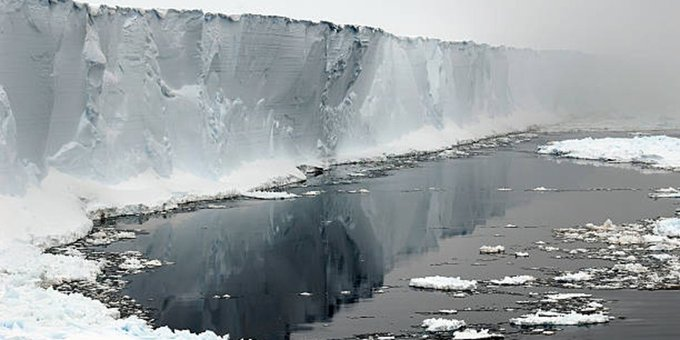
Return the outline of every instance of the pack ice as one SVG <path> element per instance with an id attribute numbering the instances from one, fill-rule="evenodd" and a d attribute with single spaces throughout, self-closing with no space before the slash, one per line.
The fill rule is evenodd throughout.
<path id="1" fill-rule="evenodd" d="M 378 29 L 301 21 L 258 15 L 228 16 L 192 11 L 146 11 L 126 8 L 92 7 L 70 1 L 0 0 L 0 312 L 17 318 L 0 322 L 0 336 L 38 338 L 46 332 L 84 334 L 93 329 L 132 336 L 185 337 L 165 330 L 155 333 L 138 320 L 119 320 L 96 301 L 43 289 L 44 268 L 64 274 L 63 280 L 93 279 L 100 267 L 78 257 L 68 261 L 61 256 L 45 256 L 39 249 L 81 238 L 89 231 L 94 217 L 169 209 L 187 201 L 226 197 L 306 178 L 295 166 L 390 153 L 434 149 L 468 139 L 503 133 L 561 119 L 563 112 L 578 112 L 586 101 L 568 100 L 589 93 L 587 85 L 577 81 L 587 71 L 588 57 L 575 53 L 533 51 L 473 44 L 399 38 Z M 47 307 L 59 305 L 82 313 L 58 313 Z M 13 262 L 17 254 L 26 254 L 28 268 Z"/>

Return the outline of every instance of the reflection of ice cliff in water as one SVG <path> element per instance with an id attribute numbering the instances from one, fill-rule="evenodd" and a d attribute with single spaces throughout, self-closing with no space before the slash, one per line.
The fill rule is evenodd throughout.
<path id="1" fill-rule="evenodd" d="M 243 202 L 230 209 L 198 211 L 174 216 L 170 219 L 152 219 L 143 225 L 151 235 L 138 237 L 135 247 L 150 257 L 176 263 L 135 277 L 125 292 L 146 306 L 156 309 L 157 323 L 195 330 L 211 329 L 237 336 L 246 335 L 261 338 L 281 337 L 289 333 L 293 324 L 323 320 L 333 316 L 341 303 L 372 296 L 374 288 L 381 286 L 384 275 L 402 255 L 421 253 L 437 247 L 438 238 L 471 233 L 475 226 L 494 216 L 502 215 L 505 210 L 505 193 L 496 191 L 497 187 L 507 186 L 506 167 L 498 167 L 498 162 L 508 164 L 512 159 L 503 157 L 494 161 L 492 168 L 485 159 L 457 161 L 454 166 L 446 162 L 426 164 L 424 169 L 404 170 L 393 176 L 368 180 L 361 184 L 371 190 L 369 195 L 353 195 L 335 192 L 340 187 L 325 187 L 326 193 L 318 197 L 274 202 Z M 229 294 L 230 299 L 218 299 L 213 296 Z M 126 244 L 113 244 L 115 248 L 130 247 Z M 310 292 L 313 296 L 299 296 L 299 292 Z"/>

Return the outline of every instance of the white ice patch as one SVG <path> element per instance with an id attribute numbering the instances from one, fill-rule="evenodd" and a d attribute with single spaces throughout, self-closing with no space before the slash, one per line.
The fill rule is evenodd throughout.
<path id="1" fill-rule="evenodd" d="M 284 192 L 262 191 L 250 191 L 248 192 L 243 192 L 242 196 L 250 198 L 265 200 L 276 200 L 296 198 L 300 196 L 292 193 Z"/>
<path id="2" fill-rule="evenodd" d="M 551 294 L 545 295 L 544 302 L 553 302 L 567 300 L 584 298 L 588 298 L 592 296 L 591 294 L 583 293 L 559 293 L 557 294 Z"/>
<path id="3" fill-rule="evenodd" d="M 576 139 L 552 142 L 538 147 L 538 153 L 555 155 L 563 157 L 626 163 L 641 163 L 656 168 L 675 170 L 680 169 L 680 139 L 663 135 L 658 136 L 646 136 L 627 138 L 592 138 Z"/>
<path id="4" fill-rule="evenodd" d="M 580 272 L 572 273 L 566 273 L 562 275 L 555 277 L 554 280 L 560 282 L 569 282 L 588 281 L 593 279 L 594 278 L 590 273 L 583 271 L 578 271 Z"/>
<path id="5" fill-rule="evenodd" d="M 467 291 L 476 289 L 477 281 L 473 280 L 464 280 L 457 277 L 431 276 L 430 277 L 416 278 L 412 278 L 409 283 L 409 286 L 417 288 L 450 291 Z"/>
<path id="6" fill-rule="evenodd" d="M 553 188 L 549 188 L 541 186 L 530 189 L 527 191 L 541 192 L 546 192 L 557 191 L 557 189 Z"/>
<path id="7" fill-rule="evenodd" d="M 680 198 L 680 192 L 677 188 L 671 187 L 667 187 L 669 188 L 661 188 L 654 190 L 654 192 L 649 194 L 650 197 L 655 198 Z"/>
<path id="8" fill-rule="evenodd" d="M 492 333 L 487 329 L 476 330 L 474 329 L 466 328 L 466 329 L 459 331 L 454 332 L 453 339 L 458 340 L 464 340 L 487 339 L 501 339 L 505 337 L 501 334 L 497 333 Z"/>
<path id="9" fill-rule="evenodd" d="M 497 254 L 505 252 L 505 247 L 501 245 L 492 246 L 484 245 L 479 248 L 480 255 L 481 254 Z"/>
<path id="10" fill-rule="evenodd" d="M 536 279 L 535 277 L 528 275 L 520 275 L 518 276 L 513 276 L 511 277 L 507 276 L 500 280 L 492 280 L 490 281 L 491 283 L 496 285 L 515 286 L 522 285 L 535 281 Z"/>
<path id="11" fill-rule="evenodd" d="M 574 311 L 567 313 L 563 313 L 548 311 L 542 311 L 540 310 L 533 314 L 526 314 L 519 317 L 510 319 L 510 323 L 519 326 L 529 327 L 532 326 L 570 326 L 596 324 L 609 322 L 609 316 L 600 313 L 592 314 L 581 314 Z"/>
<path id="12" fill-rule="evenodd" d="M 429 332 L 440 332 L 453 331 L 465 327 L 466 323 L 462 320 L 451 319 L 437 318 L 427 319 L 422 321 L 421 327 L 425 328 Z"/>
<path id="13" fill-rule="evenodd" d="M 670 237 L 680 237 L 680 218 L 665 218 L 667 219 L 662 219 L 656 222 L 654 230 L 656 234 L 663 236 Z"/>

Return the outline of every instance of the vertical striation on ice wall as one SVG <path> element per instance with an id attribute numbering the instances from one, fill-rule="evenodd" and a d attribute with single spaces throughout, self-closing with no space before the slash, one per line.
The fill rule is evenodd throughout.
<path id="1" fill-rule="evenodd" d="M 50 167 L 78 177 L 114 184 L 151 169 L 162 177 L 179 170 L 207 178 L 219 178 L 245 161 L 276 157 L 306 160 L 349 155 L 363 148 L 378 148 L 420 131 L 419 140 L 441 134 L 429 146 L 521 128 L 557 117 L 560 113 L 577 111 L 582 101 L 565 99 L 579 96 L 574 90 L 564 95 L 565 84 L 586 58 L 576 53 L 540 52 L 474 44 L 400 38 L 372 28 L 316 23 L 259 15 L 228 16 L 192 11 L 146 11 L 126 8 L 92 7 L 68 1 L 0 0 L 0 82 L 4 87 L 1 163 L 4 182 L 17 161 L 33 164 L 43 176 Z"/>

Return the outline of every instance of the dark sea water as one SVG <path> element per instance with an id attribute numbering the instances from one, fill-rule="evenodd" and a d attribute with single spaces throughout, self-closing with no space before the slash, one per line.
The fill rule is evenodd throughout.
<path id="1" fill-rule="evenodd" d="M 413 336 L 422 330 L 418 326 L 432 312 L 442 309 L 460 310 L 453 318 L 465 320 L 469 324 L 503 328 L 510 338 L 525 337 L 508 324 L 508 319 L 529 312 L 518 308 L 515 301 L 525 299 L 527 292 L 562 291 L 551 287 L 510 288 L 459 298 L 440 292 L 416 290 L 408 287 L 409 278 L 433 275 L 453 276 L 481 280 L 524 274 L 546 277 L 548 268 L 571 270 L 608 263 L 597 260 L 583 262 L 560 259 L 536 249 L 535 240 L 554 244 L 552 229 L 611 219 L 615 222 L 632 222 L 640 219 L 673 215 L 679 201 L 648 199 L 649 189 L 680 185 L 680 173 L 647 172 L 631 167 L 609 167 L 539 156 L 531 152 L 543 141 L 571 136 L 541 136 L 536 140 L 475 157 L 425 162 L 378 177 L 346 176 L 358 169 L 340 166 L 308 182 L 307 186 L 287 189 L 296 193 L 322 189 L 321 195 L 282 201 L 259 201 L 249 200 L 221 202 L 222 207 L 153 218 L 139 225 L 120 223 L 120 228 L 133 228 L 145 231 L 134 240 L 117 242 L 108 247 L 109 251 L 141 250 L 145 257 L 174 263 L 132 276 L 124 292 L 152 311 L 156 324 L 195 331 L 212 330 L 220 334 L 229 333 L 232 338 L 283 339 L 351 338 L 361 334 L 389 333 Z M 586 328 L 567 327 L 551 338 L 568 339 L 647 338 L 680 339 L 680 325 L 676 322 L 680 304 L 680 293 L 673 291 L 619 291 L 587 291 L 608 301 L 612 315 L 624 317 L 603 325 Z M 480 256 L 479 246 L 503 244 L 509 253 L 528 250 L 530 258 Z M 526 191 L 541 186 L 563 190 L 556 192 Z M 370 192 L 363 194 L 346 192 L 363 188 Z M 214 298 L 228 293 L 230 299 Z M 339 184 L 337 178 L 352 179 Z M 518 228 L 505 228 L 508 223 Z"/>

